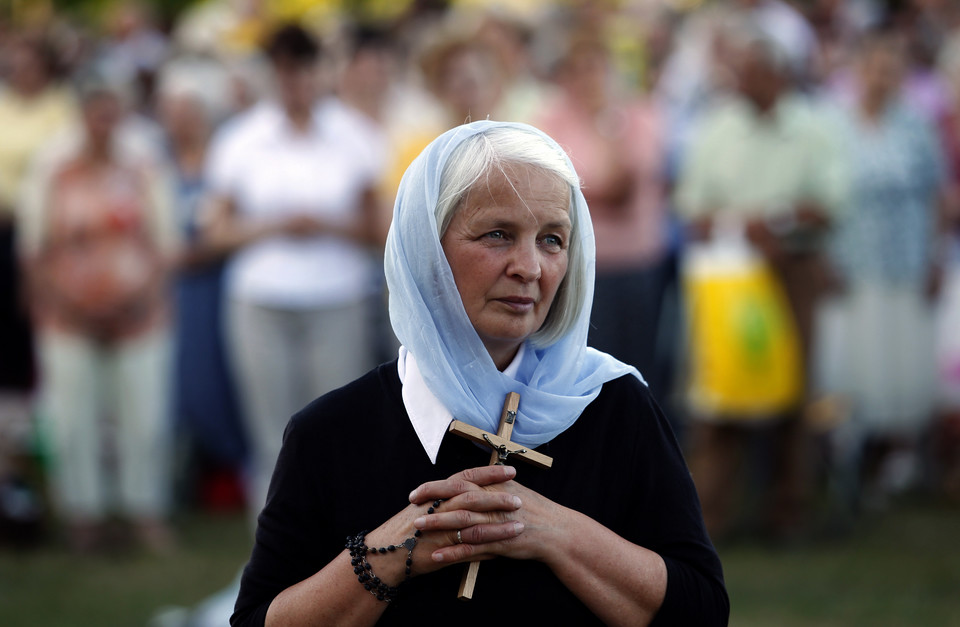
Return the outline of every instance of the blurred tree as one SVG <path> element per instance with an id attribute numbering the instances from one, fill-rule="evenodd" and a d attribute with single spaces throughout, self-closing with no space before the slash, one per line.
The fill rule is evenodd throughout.
<path id="1" fill-rule="evenodd" d="M 204 0 L 0 0 L 3 4 L 8 2 L 14 5 L 33 5 L 31 11 L 35 10 L 36 5 L 44 5 L 50 8 L 56 14 L 67 15 L 92 23 L 98 23 L 115 8 L 124 4 L 138 4 L 147 7 L 163 28 L 172 24 L 181 13 L 190 6 L 197 4 Z M 18 17 L 16 8 L 13 17 Z"/>

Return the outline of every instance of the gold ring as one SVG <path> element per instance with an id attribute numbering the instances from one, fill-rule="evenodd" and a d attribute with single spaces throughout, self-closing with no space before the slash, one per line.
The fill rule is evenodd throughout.
<path id="1" fill-rule="evenodd" d="M 463 542 L 461 533 L 461 529 L 457 531 L 456 540 L 456 544 L 462 544 Z"/>

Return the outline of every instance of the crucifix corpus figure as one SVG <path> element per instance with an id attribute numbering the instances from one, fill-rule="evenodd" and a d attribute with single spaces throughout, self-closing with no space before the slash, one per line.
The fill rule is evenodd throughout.
<path id="1" fill-rule="evenodd" d="M 509 456 L 515 456 L 540 468 L 551 468 L 553 458 L 522 447 L 510 440 L 519 407 L 520 395 L 510 391 L 506 396 L 500 419 L 497 434 L 492 434 L 455 419 L 450 425 L 448 431 L 457 435 L 488 446 L 493 449 L 489 465 L 503 465 Z M 462 578 L 457 599 L 471 600 L 481 562 L 474 561 L 469 563 Z"/>

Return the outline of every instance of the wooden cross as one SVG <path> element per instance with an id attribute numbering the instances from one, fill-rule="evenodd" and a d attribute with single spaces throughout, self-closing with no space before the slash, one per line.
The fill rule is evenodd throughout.
<path id="1" fill-rule="evenodd" d="M 503 465 L 509 456 L 513 455 L 541 468 L 548 469 L 552 464 L 552 458 L 532 450 L 521 447 L 510 440 L 518 410 L 520 395 L 511 391 L 506 396 L 500 419 L 497 434 L 492 434 L 455 419 L 450 425 L 448 431 L 457 435 L 491 447 L 493 449 L 489 465 Z M 469 563 L 460 584 L 458 599 L 471 600 L 481 562 L 474 561 Z"/>

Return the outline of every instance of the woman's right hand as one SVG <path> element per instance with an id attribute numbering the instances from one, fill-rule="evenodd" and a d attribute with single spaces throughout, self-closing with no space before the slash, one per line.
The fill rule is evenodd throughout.
<path id="1" fill-rule="evenodd" d="M 457 516 L 474 527 L 473 532 L 481 534 L 485 542 L 491 542 L 511 539 L 522 533 L 522 528 L 509 515 L 521 507 L 518 497 L 496 488 L 498 485 L 513 480 L 517 470 L 510 466 L 487 466 L 464 470 L 449 477 L 446 484 L 454 486 L 452 494 L 437 507 L 436 512 L 455 511 L 444 505 L 456 499 Z M 401 544 L 406 539 L 415 536 L 414 520 L 425 515 L 432 502 L 419 503 L 415 489 L 410 496 L 411 504 L 366 536 L 366 543 L 369 548 Z M 458 543 L 456 530 L 442 529 L 422 532 L 413 551 L 411 576 L 433 572 L 449 564 L 436 561 L 430 557 L 435 551 Z M 397 551 L 369 560 L 375 573 L 385 581 L 394 585 L 403 580 L 406 552 Z M 475 559 L 489 559 L 494 556 L 479 556 Z"/>

